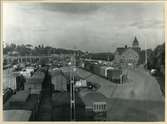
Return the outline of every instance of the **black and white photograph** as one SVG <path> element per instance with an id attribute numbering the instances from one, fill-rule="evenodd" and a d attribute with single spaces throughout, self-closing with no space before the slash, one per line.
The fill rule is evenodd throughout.
<path id="1" fill-rule="evenodd" d="M 2 2 L 2 42 L 3 54 L 2 62 L 3 66 L 2 75 L 2 106 L 3 122 L 30 122 L 111 122 L 165 122 L 165 2 L 103 2 L 61 2 L 29 2 Z"/>

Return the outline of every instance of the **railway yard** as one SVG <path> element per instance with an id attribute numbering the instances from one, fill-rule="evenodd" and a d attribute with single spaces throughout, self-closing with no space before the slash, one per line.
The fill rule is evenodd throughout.
<path id="1" fill-rule="evenodd" d="M 164 120 L 164 97 L 161 92 L 160 88 L 155 78 L 153 77 L 146 71 L 141 67 L 134 69 L 129 69 L 126 83 L 115 83 L 107 78 L 103 77 L 79 67 L 75 68 L 76 69 L 70 66 L 66 67 L 62 67 L 55 70 L 53 67 L 44 67 L 33 74 L 33 76 L 27 79 L 24 90 L 18 91 L 13 95 L 5 102 L 3 107 L 6 120 L 10 120 L 10 116 L 12 112 L 18 113 L 16 110 L 23 110 L 28 114 L 23 114 L 28 120 L 33 121 L 71 121 L 70 98 L 70 84 L 71 76 L 74 76 L 75 80 L 86 80 L 87 86 L 85 87 L 79 87 L 75 89 L 75 121 L 91 121 L 95 120 L 116 121 L 160 121 Z M 105 105 L 105 114 L 100 117 L 96 115 L 93 111 L 93 107 L 94 103 L 100 103 Z M 90 84 L 94 87 L 89 88 L 88 84 Z"/>
<path id="2" fill-rule="evenodd" d="M 76 72 L 80 77 L 85 78 L 88 82 L 93 82 L 100 85 L 100 89 L 99 87 L 96 91 L 85 90 L 85 89 L 80 91 L 81 96 L 83 96 L 83 99 L 83 100 L 89 104 L 89 100 L 94 98 L 92 97 L 87 100 L 84 97 L 87 94 L 93 93 L 97 93 L 101 94 L 101 98 L 107 102 L 108 109 L 107 114 L 107 120 L 116 120 L 114 121 L 121 120 L 132 121 L 136 120 L 141 121 L 139 120 L 147 121 L 151 119 L 153 121 L 159 120 L 159 121 L 164 119 L 164 97 L 163 97 L 159 86 L 154 77 L 153 77 L 141 68 L 139 68 L 135 70 L 129 70 L 129 82 L 126 83 L 122 85 L 118 84 L 116 84 L 103 78 L 89 72 L 85 70 L 78 68 Z M 65 70 L 69 70 L 69 68 L 62 68 Z"/>
<path id="3" fill-rule="evenodd" d="M 85 1 L 80 3 L 74 2 L 50 2 L 52 3 L 44 2 L 19 2 L 17 3 L 2 1 L 3 18 L 2 25 L 3 29 L 2 46 L 2 67 L 1 71 L 2 79 L 2 122 L 47 122 L 64 123 L 85 122 L 97 122 L 101 123 L 109 122 L 113 123 L 116 122 L 120 123 L 129 122 L 149 122 L 157 123 L 166 121 L 165 114 L 166 107 L 165 104 L 166 99 L 165 90 L 166 81 L 165 76 L 165 29 L 164 19 L 165 2 L 149 2 L 145 3 L 141 2 L 123 2 L 93 2 Z"/>

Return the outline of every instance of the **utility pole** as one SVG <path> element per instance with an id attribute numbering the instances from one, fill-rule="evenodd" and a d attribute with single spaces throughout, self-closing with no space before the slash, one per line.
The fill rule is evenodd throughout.
<path id="1" fill-rule="evenodd" d="M 146 70 L 147 68 L 147 44 L 145 40 L 145 60 Z"/>
<path id="2" fill-rule="evenodd" d="M 72 61 L 71 65 L 72 69 L 72 71 L 70 75 L 70 115 L 71 121 L 75 121 L 75 114 L 76 116 L 75 111 L 75 85 L 74 87 L 75 83 L 75 76 L 74 78 L 75 74 L 74 76 L 76 70 L 76 66 L 75 53 L 74 54 L 72 57 L 71 61 Z"/>

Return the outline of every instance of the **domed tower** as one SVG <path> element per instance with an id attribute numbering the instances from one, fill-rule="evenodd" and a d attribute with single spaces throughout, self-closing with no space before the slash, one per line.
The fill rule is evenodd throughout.
<path id="1" fill-rule="evenodd" d="M 136 37 L 137 36 L 135 36 L 132 46 L 134 48 L 139 48 L 139 43 Z"/>

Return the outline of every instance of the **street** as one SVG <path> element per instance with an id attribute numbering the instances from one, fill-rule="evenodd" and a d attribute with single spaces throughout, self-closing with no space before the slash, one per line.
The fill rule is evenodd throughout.
<path id="1" fill-rule="evenodd" d="M 135 70 L 129 70 L 128 75 L 129 82 L 122 84 L 116 84 L 110 81 L 91 73 L 86 71 L 79 68 L 77 70 L 77 75 L 87 80 L 87 81 L 96 83 L 100 85 L 100 89 L 96 90 L 106 96 L 104 97 L 111 98 L 115 98 L 126 99 L 143 100 L 160 101 L 164 101 L 164 97 L 163 97 L 158 83 L 154 77 L 153 77 L 141 68 L 139 68 Z"/>
<path id="2" fill-rule="evenodd" d="M 128 82 L 124 84 L 116 84 L 110 81 L 91 73 L 82 69 L 78 68 L 76 73 L 81 77 L 86 79 L 87 81 L 96 83 L 100 85 L 100 88 L 96 91 L 97 93 L 99 92 L 105 96 L 107 101 L 107 109 L 108 107 L 107 114 L 107 120 L 110 121 L 140 121 L 151 121 L 149 120 L 156 121 L 160 121 L 164 120 L 164 97 L 163 97 L 158 83 L 155 78 L 151 76 L 148 72 L 144 71 L 144 69 L 140 68 L 133 70 L 129 70 L 128 74 L 129 82 Z M 80 94 L 84 96 L 85 95 L 91 92 L 91 91 L 89 91 L 83 90 Z M 93 90 L 92 93 L 94 92 Z"/>

